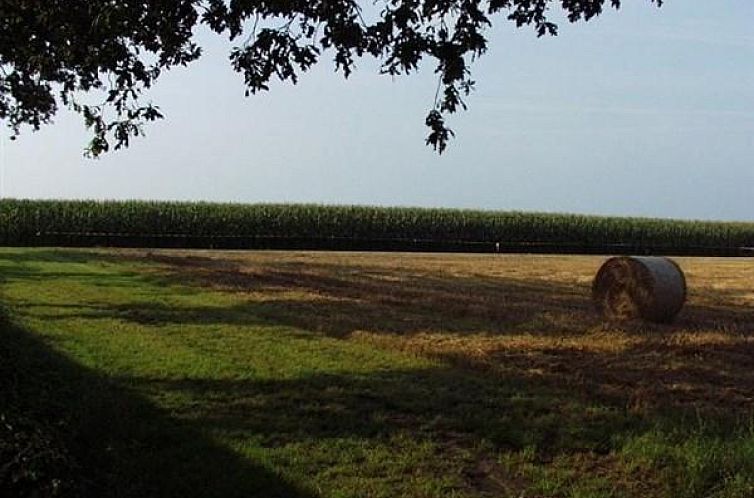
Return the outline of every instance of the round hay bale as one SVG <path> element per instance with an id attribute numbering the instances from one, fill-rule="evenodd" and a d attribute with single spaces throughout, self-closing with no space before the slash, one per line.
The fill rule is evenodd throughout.
<path id="1" fill-rule="evenodd" d="M 676 262 L 664 257 L 613 257 L 606 261 L 599 270 L 594 280 L 592 288 L 593 300 L 598 311 L 609 319 L 620 320 L 627 320 L 639 318 L 653 322 L 666 323 L 672 321 L 681 309 L 686 299 L 686 283 L 684 274 Z"/>

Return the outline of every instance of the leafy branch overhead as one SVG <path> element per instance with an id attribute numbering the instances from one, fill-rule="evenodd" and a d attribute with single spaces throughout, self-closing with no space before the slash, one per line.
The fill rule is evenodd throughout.
<path id="1" fill-rule="evenodd" d="M 268 90 L 272 80 L 295 82 L 323 56 L 334 59 L 335 68 L 348 78 L 357 59 L 368 55 L 380 61 L 382 73 L 395 76 L 414 73 L 425 59 L 434 65 L 438 78 L 437 97 L 425 120 L 430 132 L 426 142 L 441 153 L 454 133 L 446 126 L 446 116 L 466 107 L 463 99 L 474 87 L 469 65 L 487 50 L 486 31 L 498 15 L 520 26 L 531 26 L 539 36 L 557 34 L 557 26 L 549 18 L 551 8 L 560 8 L 571 22 L 590 19 L 600 14 L 605 6 L 620 7 L 620 0 L 377 0 L 370 2 L 345 0 L 0 0 L 0 116 L 17 136 L 24 124 L 36 129 L 51 122 L 61 105 L 80 113 L 93 136 L 87 151 L 93 156 L 129 145 L 131 138 L 142 134 L 144 124 L 163 117 L 157 107 L 144 101 L 144 93 L 168 68 L 187 65 L 202 55 L 194 36 L 197 26 L 204 25 L 236 43 L 229 57 L 233 68 L 243 76 L 247 95 Z M 648 0 L 660 6 L 663 0 Z"/>

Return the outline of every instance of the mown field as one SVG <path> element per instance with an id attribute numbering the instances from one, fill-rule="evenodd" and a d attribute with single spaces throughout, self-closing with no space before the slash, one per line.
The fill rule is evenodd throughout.
<path id="1" fill-rule="evenodd" d="M 0 457 L 0 496 L 21 496 L 30 489 L 58 489 L 59 496 L 192 497 L 752 497 L 754 490 L 754 269 L 748 259 L 678 258 L 688 278 L 689 301 L 674 325 L 608 324 L 593 313 L 589 297 L 590 282 L 604 257 L 293 252 L 235 252 L 20 249 L 0 249 L 0 300 L 6 309 L 0 323 Z"/>

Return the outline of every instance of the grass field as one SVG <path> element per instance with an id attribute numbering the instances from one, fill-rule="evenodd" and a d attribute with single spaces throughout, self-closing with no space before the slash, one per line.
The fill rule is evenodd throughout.
<path id="1" fill-rule="evenodd" d="M 589 298 L 591 280 L 604 257 L 267 252 L 241 253 L 0 249 L 0 300 L 8 309 L 0 324 L 0 364 L 4 449 L 25 440 L 8 443 L 10 420 L 30 420 L 52 436 L 26 465 L 42 465 L 24 478 L 55 487 L 68 496 L 175 497 L 754 497 L 754 266 L 749 259 L 677 259 L 687 274 L 690 300 L 674 325 L 610 324 L 594 315 Z M 7 477 L 19 464 L 2 467 Z M 23 434 L 36 431 L 19 422 Z"/>

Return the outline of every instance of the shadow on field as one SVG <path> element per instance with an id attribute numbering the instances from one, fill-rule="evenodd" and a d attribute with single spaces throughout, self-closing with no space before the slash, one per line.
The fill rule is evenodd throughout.
<path id="1" fill-rule="evenodd" d="M 128 287 L 137 278 L 152 280 L 159 285 L 191 285 L 250 294 L 250 299 L 239 310 L 253 312 L 260 318 L 344 338 L 355 331 L 407 334 L 424 331 L 461 333 L 466 332 L 497 334 L 526 333 L 563 336 L 583 334 L 585 330 L 604 328 L 605 322 L 593 312 L 588 283 L 570 285 L 548 280 L 501 277 L 454 275 L 436 272 L 405 272 L 400 268 L 372 267 L 360 265 L 284 262 L 254 266 L 238 261 L 186 254 L 172 255 L 165 252 L 68 250 L 42 249 L 13 253 L 11 258 L 15 265 L 0 277 L 42 281 L 56 277 L 78 278 L 86 284 L 101 287 Z M 754 333 L 754 307 L 740 305 L 751 296 L 751 289 L 705 289 L 691 289 L 698 302 L 687 303 L 673 326 L 664 326 L 636 323 L 620 324 L 620 331 L 643 335 L 669 332 L 681 328 L 695 330 L 707 328 L 733 329 L 741 333 Z M 66 262 L 102 265 L 128 261 L 143 265 L 146 272 L 130 271 L 103 280 L 97 272 L 34 272 L 27 267 L 28 263 L 59 262 L 63 257 Z M 138 321 L 147 309 L 152 317 L 144 320 L 171 322 L 178 318 L 173 310 L 139 302 L 132 309 L 127 306 L 111 310 L 92 305 L 92 312 L 114 312 Z M 184 321 L 234 323 L 232 314 L 216 309 L 199 307 L 183 317 Z M 161 264 L 156 272 L 154 263 Z M 254 294 L 264 295 L 257 300 Z"/>
<path id="2" fill-rule="evenodd" d="M 483 441 L 497 449 L 508 450 L 535 449 L 539 458 L 550 458 L 562 452 L 577 451 L 604 453 L 611 450 L 611 439 L 617 434 L 641 428 L 643 423 L 636 417 L 606 407 L 587 421 L 578 413 L 583 407 L 563 392 L 523 379 L 511 378 L 501 381 L 446 367 L 410 370 L 394 370 L 364 374 L 318 374 L 290 380 L 214 380 L 126 379 L 140 389 L 156 392 L 175 393 L 201 402 L 211 414 L 203 422 L 214 431 L 258 437 L 262 445 L 267 447 L 327 439 L 387 440 L 396 434 L 409 434 L 417 441 L 432 440 L 450 451 L 475 448 Z"/>
<path id="3" fill-rule="evenodd" d="M 481 358 L 470 357 L 462 352 L 441 353 L 439 356 L 453 364 L 505 376 L 517 373 L 544 386 L 553 386 L 564 390 L 574 400 L 599 402 L 617 409 L 648 417 L 687 413 L 730 421 L 733 426 L 739 423 L 749 424 L 754 416 L 754 344 L 747 342 L 724 345 L 669 345 L 660 341 L 647 341 L 616 352 L 595 352 L 569 347 L 528 347 L 524 349 L 509 348 L 491 352 Z"/>
<path id="4" fill-rule="evenodd" d="M 356 331 L 407 336 L 421 332 L 462 334 L 479 332 L 490 336 L 524 334 L 546 338 L 547 344 L 524 344 L 476 355 L 461 347 L 454 351 L 436 354 L 456 365 L 482 371 L 495 371 L 507 378 L 524 378 L 529 382 L 566 389 L 584 399 L 600 399 L 619 409 L 657 412 L 669 407 L 745 416 L 754 412 L 754 341 L 746 339 L 754 333 L 754 308 L 729 305 L 741 299 L 742 290 L 693 289 L 701 299 L 685 308 L 674 326 L 637 323 L 607 324 L 593 311 L 588 284 L 572 285 L 540 279 L 530 280 L 459 275 L 434 272 L 408 272 L 398 269 L 357 265 L 285 262 L 254 266 L 228 260 L 196 256 L 159 254 L 149 258 L 166 266 L 164 272 L 154 277 L 163 283 L 184 283 L 246 293 L 251 297 L 243 304 L 224 310 L 187 309 L 178 314 L 164 309 L 154 309 L 146 315 L 166 320 L 203 320 L 210 316 L 220 321 L 234 320 L 248 324 L 249 314 L 270 324 L 285 325 L 343 338 Z M 629 347 L 596 352 L 559 343 L 561 338 L 582 336 L 588 330 L 627 334 L 636 338 Z M 729 343 L 679 342 L 669 340 L 677 331 L 688 335 L 700 330 L 714 330 L 729 335 Z"/>
<path id="5" fill-rule="evenodd" d="M 155 324 L 160 322 L 201 323 L 209 322 L 248 325 L 249 313 L 265 322 L 291 326 L 343 338 L 356 331 L 404 335 L 427 331 L 455 333 L 479 332 L 494 335 L 528 332 L 535 334 L 555 330 L 558 335 L 581 335 L 586 328 L 600 326 L 601 321 L 593 315 L 588 286 L 575 287 L 549 282 L 475 276 L 454 276 L 439 274 L 409 274 L 377 268 L 328 264 L 300 264 L 283 263 L 256 268 L 244 267 L 232 261 L 196 256 L 172 256 L 161 253 L 147 257 L 129 251 L 121 255 L 96 252 L 73 252 L 73 262 L 116 263 L 125 258 L 139 263 L 160 262 L 160 271 L 151 270 L 142 274 L 130 273 L 103 279 L 96 273 L 77 272 L 37 274 L 24 266 L 38 252 L 41 262 L 54 261 L 56 251 L 50 250 L 24 254 L 17 268 L 6 273 L 5 277 L 43 280 L 60 277 L 80 279 L 84 283 L 104 288 L 133 286 L 134 278 L 152 279 L 156 285 L 192 285 L 237 292 L 264 294 L 262 299 L 249 298 L 246 303 L 231 310 L 206 307 L 176 310 L 157 303 L 141 302 L 115 307 L 92 306 L 81 310 L 82 319 L 112 314 L 122 319 Z"/>
<path id="6" fill-rule="evenodd" d="M 0 496 L 17 497 L 121 497 L 125 498 L 162 497 L 251 497 L 307 498 L 314 495 L 287 482 L 270 471 L 249 461 L 214 443 L 204 434 L 202 423 L 185 423 L 175 420 L 132 390 L 75 363 L 51 349 L 33 334 L 9 323 L 0 315 L 0 412 L 3 422 L 0 432 Z"/>
<path id="7" fill-rule="evenodd" d="M 374 268 L 341 264 L 301 263 L 278 263 L 256 267 L 223 260 L 190 256 L 172 256 L 161 254 L 149 258 L 164 265 L 165 271 L 154 276 L 163 283 L 193 284 L 217 289 L 252 294 L 247 307 L 257 315 L 271 321 L 319 332 L 336 337 L 345 337 L 356 331 L 364 331 L 405 335 L 423 331 L 460 333 L 479 332 L 495 335 L 556 329 L 559 335 L 580 334 L 587 328 L 602 323 L 593 315 L 588 286 L 573 287 L 552 282 L 518 280 L 509 278 L 478 276 L 462 276 L 432 273 L 410 273 L 378 267 Z M 255 300 L 253 294 L 263 294 L 265 299 Z"/>
<path id="8" fill-rule="evenodd" d="M 694 304 L 686 306 L 675 325 L 605 324 L 592 310 L 588 285 L 571 286 L 549 281 L 413 272 L 361 265 L 284 262 L 250 265 L 231 260 L 192 255 L 86 252 L 74 252 L 73 262 L 116 263 L 125 259 L 153 263 L 148 271 L 103 279 L 98 275 L 74 271 L 61 276 L 79 279 L 90 285 L 132 286 L 135 280 L 144 279 L 155 285 L 198 286 L 243 293 L 244 300 L 232 306 L 174 306 L 136 299 L 126 304 L 65 305 L 35 301 L 16 305 L 33 307 L 35 316 L 51 319 L 115 319 L 153 327 L 172 324 L 202 325 L 225 324 L 241 326 L 283 326 L 344 338 L 358 331 L 407 337 L 423 332 L 456 336 L 475 332 L 491 337 L 524 334 L 543 338 L 544 343 L 531 342 L 474 354 L 462 347 L 446 352 L 430 351 L 457 366 L 566 389 L 585 399 L 599 399 L 619 409 L 654 410 L 667 406 L 744 413 L 754 410 L 754 342 L 746 339 L 754 332 L 754 308 Z M 559 339 L 583 336 L 587 330 L 626 334 L 635 337 L 634 343 L 624 348 L 596 352 L 563 344 Z M 687 333 L 708 329 L 733 332 L 729 344 L 677 343 L 667 341 L 678 331 Z M 742 292 L 706 291 L 706 302 L 734 302 Z M 40 251 L 41 261 L 67 260 L 69 252 Z M 19 269 L 27 277 L 45 280 L 58 275 Z M 33 261 L 34 253 L 24 254 L 25 261 Z"/>
<path id="9" fill-rule="evenodd" d="M 477 332 L 498 335 L 525 333 L 553 336 L 581 335 L 587 330 L 604 328 L 605 323 L 593 310 L 590 283 L 569 285 L 549 280 L 481 276 L 463 276 L 434 272 L 405 273 L 401 268 L 395 269 L 357 265 L 285 262 L 255 266 L 230 260 L 190 255 L 175 256 L 160 253 L 136 256 L 137 261 L 154 261 L 162 264 L 164 271 L 151 275 L 162 284 L 194 285 L 251 294 L 248 305 L 257 315 L 276 322 L 325 333 L 337 337 L 344 337 L 355 331 L 391 333 L 404 335 L 423 331 L 460 333 Z M 754 333 L 754 307 L 733 304 L 751 297 L 751 290 L 704 289 L 691 290 L 703 298 L 697 303 L 687 303 L 674 325 L 666 326 L 635 322 L 619 325 L 620 332 L 661 335 L 680 329 L 732 329 L 741 334 Z M 253 294 L 265 295 L 264 299 L 254 299 Z"/>
<path id="10" fill-rule="evenodd" d="M 613 352 L 586 351 L 554 342 L 510 347 L 475 356 L 467 351 L 435 353 L 447 366 L 417 370 L 392 370 L 359 375 L 316 375 L 290 380 L 104 378 L 56 353 L 31 334 L 15 326 L 1 324 L 0 386 L 13 397 L 16 410 L 55 427 L 61 419 L 67 425 L 53 429 L 79 459 L 81 496 L 302 497 L 315 496 L 210 440 L 209 433 L 222 433 L 271 448 L 339 440 L 388 442 L 396 433 L 437 443 L 446 455 L 490 445 L 494 452 L 532 449 L 538 465 L 579 453 L 592 460 L 619 451 L 625 439 L 663 425 L 669 434 L 684 438 L 698 428 L 700 413 L 704 415 L 704 430 L 723 445 L 741 435 L 738 430 L 751 416 L 754 393 L 754 345 L 750 340 L 714 346 L 669 343 L 662 340 L 689 320 L 754 320 L 752 313 L 697 305 L 675 326 L 627 329 L 642 340 Z M 38 319 L 114 319 L 141 324 L 156 331 L 164 324 L 282 325 L 342 338 L 357 330 L 406 335 L 428 330 L 441 333 L 480 331 L 500 335 L 524 332 L 554 337 L 579 336 L 586 328 L 602 326 L 591 310 L 587 289 L 548 282 L 437 274 L 400 274 L 386 269 L 338 265 L 271 264 L 257 269 L 206 258 L 161 256 L 152 258 L 165 266 L 142 273 L 107 278 L 108 285 L 128 287 L 135 278 L 153 284 L 156 295 L 166 284 L 197 285 L 249 294 L 248 299 L 231 307 L 171 306 L 136 299 L 125 305 L 64 305 L 31 300 L 13 305 L 22 312 L 27 305 Z M 71 278 L 93 286 L 102 280 L 101 275 L 77 270 L 59 274 L 34 269 L 34 251 L 1 279 L 40 279 Z M 469 467 L 468 484 L 482 495 L 507 476 L 489 454 L 483 468 Z M 173 414 L 166 414 L 139 394 L 147 392 L 192 400 Z M 76 254 L 76 262 L 107 263 L 123 259 L 97 253 Z M 67 261 L 67 253 L 40 253 L 40 261 Z M 720 476 L 712 472 L 700 489 L 712 490 Z M 616 462 L 606 457 L 600 471 Z M 507 487 L 489 495 L 506 496 Z M 12 255 L 0 254 L 0 258 L 15 262 Z M 645 495 L 664 496 L 659 489 Z"/>

